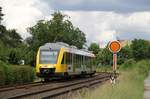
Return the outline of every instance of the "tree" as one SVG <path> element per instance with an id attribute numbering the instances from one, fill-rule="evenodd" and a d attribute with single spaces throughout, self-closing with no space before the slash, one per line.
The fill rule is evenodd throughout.
<path id="1" fill-rule="evenodd" d="M 131 46 L 134 59 L 136 60 L 149 59 L 150 59 L 150 42 L 145 40 L 139 39 L 134 39 L 132 42 Z"/>
<path id="2" fill-rule="evenodd" d="M 100 51 L 99 45 L 95 43 L 91 43 L 90 47 L 88 49 L 89 51 L 93 51 L 93 52 L 95 55 L 98 54 L 99 50 Z"/>
<path id="3" fill-rule="evenodd" d="M 118 62 L 117 60 L 118 64 L 122 64 L 126 61 L 133 58 L 132 51 L 131 47 L 127 45 L 128 46 L 126 46 L 122 48 L 121 48 L 120 52 L 117 53 L 117 54 L 118 59 L 117 57 Z"/>
<path id="4" fill-rule="evenodd" d="M 7 30 L 7 34 L 6 32 L 8 42 L 9 44 L 9 46 L 14 47 L 16 47 L 22 43 L 22 39 L 20 35 L 17 33 L 15 29 L 11 29 L 13 30 Z"/>
<path id="5" fill-rule="evenodd" d="M 1 25 L 2 16 L 3 16 L 2 12 L 2 8 L 0 6 L 0 60 L 4 61 L 2 62 L 6 62 L 9 63 L 7 62 L 14 64 L 18 64 L 19 59 L 20 60 L 22 53 L 23 55 L 23 50 L 20 50 L 20 46 L 23 45 L 22 39 L 20 35 L 17 33 L 15 29 L 9 30 L 7 30 L 5 26 Z"/>
<path id="6" fill-rule="evenodd" d="M 1 25 L 0 26 L 0 41 L 4 43 L 2 44 L 5 44 L 6 47 L 16 47 L 20 44 L 22 43 L 22 39 L 20 35 L 16 32 L 17 31 L 13 29 L 11 30 L 6 30 L 5 26 Z"/>
<path id="7" fill-rule="evenodd" d="M 112 65 L 113 63 L 113 53 L 110 52 L 108 48 L 108 47 L 104 49 L 102 49 L 102 50 L 98 52 L 97 57 L 97 63 L 101 63 L 103 65 Z M 122 48 L 121 49 L 117 54 L 117 64 L 121 65 L 122 64 L 126 61 L 133 58 L 132 51 L 131 47 L 127 45 L 128 46 L 126 46 Z"/>
<path id="8" fill-rule="evenodd" d="M 28 28 L 29 33 L 32 35 L 31 37 L 26 40 L 27 42 L 34 51 L 36 51 L 40 45 L 42 45 L 48 42 L 64 42 L 69 44 L 70 45 L 74 45 L 78 47 L 78 48 L 82 48 L 82 47 L 86 41 L 85 34 L 78 28 L 74 27 L 72 23 L 66 18 L 66 15 L 64 15 L 59 12 L 55 12 L 52 16 L 53 18 L 51 20 L 47 21 L 42 20 L 38 21 L 38 22 L 35 26 Z"/>
<path id="9" fill-rule="evenodd" d="M 56 13 L 52 14 L 52 19 L 47 21 L 46 20 L 42 20 L 38 21 L 36 25 L 32 27 L 28 28 L 28 31 L 31 35 L 31 37 L 28 37 L 25 41 L 29 46 L 29 50 L 27 54 L 26 52 L 26 59 L 31 59 L 32 60 L 26 60 L 29 62 L 27 63 L 35 64 L 33 63 L 36 56 L 35 54 L 39 47 L 40 46 L 48 42 L 64 42 L 70 45 L 73 45 L 79 47 L 77 48 L 82 48 L 82 47 L 86 41 L 85 34 L 78 28 L 74 27 L 72 23 L 68 20 L 67 16 L 62 14 L 59 12 L 54 12 Z M 28 57 L 33 57 L 32 59 L 30 58 Z"/>
<path id="10" fill-rule="evenodd" d="M 97 55 L 96 62 L 97 60 L 97 64 L 108 65 L 112 65 L 113 61 L 112 62 L 113 55 L 109 50 L 108 48 L 105 48 L 100 51 L 99 52 Z"/>
<path id="11" fill-rule="evenodd" d="M 2 18 L 3 14 L 2 11 L 2 7 L 0 7 L 0 25 L 1 23 Z"/>
<path id="12" fill-rule="evenodd" d="M 23 42 L 20 40 L 22 40 L 21 36 L 17 33 L 15 29 L 9 30 L 7 30 L 5 26 L 1 25 L 2 16 L 3 16 L 2 12 L 2 8 L 0 6 L 0 41 L 3 42 L 3 45 L 4 43 L 6 47 L 15 47 L 19 44 Z"/>

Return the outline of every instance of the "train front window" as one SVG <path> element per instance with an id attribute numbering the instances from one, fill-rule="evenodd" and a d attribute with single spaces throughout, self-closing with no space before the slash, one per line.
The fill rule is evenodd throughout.
<path id="1" fill-rule="evenodd" d="M 57 61 L 58 51 L 42 50 L 41 49 L 40 56 L 40 63 L 43 64 L 56 64 Z"/>

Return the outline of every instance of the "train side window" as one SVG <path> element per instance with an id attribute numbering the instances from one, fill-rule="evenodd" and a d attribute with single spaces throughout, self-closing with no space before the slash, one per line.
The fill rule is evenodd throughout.
<path id="1" fill-rule="evenodd" d="M 92 67 L 94 63 L 94 61 L 93 56 L 92 58 Z"/>
<path id="2" fill-rule="evenodd" d="M 75 54 L 71 53 L 71 63 L 73 66 L 74 62 L 74 55 Z"/>
<path id="3" fill-rule="evenodd" d="M 91 58 L 91 64 L 93 67 L 93 58 Z"/>
<path id="4" fill-rule="evenodd" d="M 84 65 L 84 56 L 82 56 L 82 65 Z"/>
<path id="5" fill-rule="evenodd" d="M 66 55 L 66 63 L 69 64 L 69 60 L 67 59 L 69 59 L 68 55 L 69 56 L 67 52 Z"/>
<path id="6" fill-rule="evenodd" d="M 82 54 L 80 57 L 80 65 L 82 65 Z"/>
<path id="7" fill-rule="evenodd" d="M 72 59 L 73 61 L 72 57 L 72 53 L 66 53 L 66 60 L 67 64 L 72 64 Z"/>
<path id="8" fill-rule="evenodd" d="M 85 65 L 85 56 L 83 56 L 83 65 Z"/>
<path id="9" fill-rule="evenodd" d="M 81 68 L 82 62 L 82 56 L 80 55 L 79 61 L 81 62 L 79 63 Z"/>
<path id="10" fill-rule="evenodd" d="M 84 56 L 84 65 L 86 65 L 86 56 Z"/>
<path id="11" fill-rule="evenodd" d="M 77 58 L 77 67 L 80 67 L 80 55 L 77 55 L 76 60 Z"/>
<path id="12" fill-rule="evenodd" d="M 61 63 L 62 64 L 66 63 L 65 62 L 65 54 L 63 54 L 63 57 Z"/>
<path id="13" fill-rule="evenodd" d="M 71 53 L 66 53 L 66 60 L 67 64 L 70 64 L 70 55 L 69 54 Z"/>
<path id="14" fill-rule="evenodd" d="M 80 67 L 80 55 L 78 55 L 78 67 Z"/>
<path id="15" fill-rule="evenodd" d="M 69 64 L 72 64 L 72 53 L 69 53 Z"/>
<path id="16" fill-rule="evenodd" d="M 91 57 L 89 57 L 89 67 L 91 67 Z"/>
<path id="17" fill-rule="evenodd" d="M 90 65 L 90 57 L 86 57 L 86 65 L 89 69 Z"/>
<path id="18" fill-rule="evenodd" d="M 90 68 L 92 65 L 92 58 L 90 56 Z"/>
<path id="19" fill-rule="evenodd" d="M 73 58 L 73 64 L 76 64 L 76 57 L 75 59 L 76 55 L 74 53 Z"/>
<path id="20" fill-rule="evenodd" d="M 87 65 L 87 56 L 85 56 L 85 65 Z"/>

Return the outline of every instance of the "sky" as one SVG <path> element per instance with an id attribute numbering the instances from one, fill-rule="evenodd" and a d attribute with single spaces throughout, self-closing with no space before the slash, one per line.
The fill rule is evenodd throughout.
<path id="1" fill-rule="evenodd" d="M 78 27 L 86 34 L 87 42 L 88 44 L 94 42 L 104 45 L 109 41 L 111 40 L 115 40 L 117 38 L 124 40 L 132 40 L 136 38 L 139 39 L 145 39 L 150 40 L 150 0 L 0 0 L 0 7 L 1 5 L 3 9 L 3 13 L 6 15 L 3 18 L 3 24 L 9 29 L 15 28 L 20 34 L 24 39 L 30 36 L 26 29 L 36 24 L 37 21 L 43 19 L 51 19 L 51 14 L 55 11 L 60 11 L 64 14 L 70 16 L 70 19 L 74 26 Z"/>

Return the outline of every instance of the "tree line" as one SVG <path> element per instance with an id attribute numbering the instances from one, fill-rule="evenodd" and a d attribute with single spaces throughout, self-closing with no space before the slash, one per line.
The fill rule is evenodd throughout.
<path id="1" fill-rule="evenodd" d="M 39 47 L 40 46 L 48 42 L 64 42 L 70 45 L 73 45 L 79 47 L 77 48 L 82 48 L 86 41 L 85 33 L 80 30 L 79 28 L 74 26 L 69 19 L 69 17 L 68 16 L 61 13 L 59 11 L 52 14 L 52 19 L 50 20 L 39 20 L 36 25 L 33 26 L 28 28 L 27 31 L 32 35 L 24 40 L 22 38 L 19 34 L 15 29 L 8 30 L 5 26 L 1 24 L 4 14 L 2 13 L 2 9 L 0 6 L 0 60 L 11 64 L 19 64 L 20 59 L 21 60 L 25 60 L 25 64 L 27 64 L 34 65 L 35 61 L 36 53 Z"/>
<path id="2" fill-rule="evenodd" d="M 2 13 L 2 9 L 0 6 L 0 60 L 6 63 L 13 64 L 19 64 L 20 59 L 21 60 L 25 60 L 25 64 L 32 65 L 34 65 L 36 56 L 36 53 L 39 47 L 40 46 L 48 42 L 64 42 L 70 45 L 72 45 L 76 46 L 81 49 L 85 45 L 86 41 L 85 33 L 82 31 L 77 27 L 75 27 L 69 19 L 69 16 L 65 15 L 58 11 L 59 12 L 54 12 L 52 15 L 52 19 L 48 20 L 40 20 L 33 26 L 28 28 L 27 31 L 32 35 L 24 40 L 22 38 L 19 34 L 15 29 L 6 29 L 6 27 L 5 26 L 1 24 L 1 22 L 3 19 L 4 14 Z M 131 45 L 128 45 L 122 48 L 120 52 L 118 54 L 118 62 L 119 64 L 123 64 L 126 60 L 131 59 L 139 60 L 146 59 L 150 59 L 150 42 L 145 40 L 140 39 L 136 39 L 132 41 Z M 112 65 L 112 54 L 108 49 L 107 47 L 103 49 L 99 48 L 99 45 L 95 43 L 91 43 L 91 44 L 88 49 L 93 52 L 96 56 L 95 63 L 97 65 Z"/>
<path id="3" fill-rule="evenodd" d="M 118 57 L 118 61 L 117 61 L 119 65 L 120 65 L 131 59 L 135 60 L 136 61 L 145 60 L 150 59 L 150 41 L 141 39 L 135 39 L 131 41 L 131 44 L 128 44 L 121 49 L 120 52 L 117 53 Z M 89 50 L 93 51 L 96 56 L 95 64 L 100 66 L 103 65 L 101 66 L 109 65 L 109 66 L 111 65 L 112 67 L 113 61 L 113 56 L 111 52 L 109 51 L 108 47 L 107 47 L 103 49 L 99 48 L 99 45 L 96 43 L 92 43 L 89 48 Z"/>

